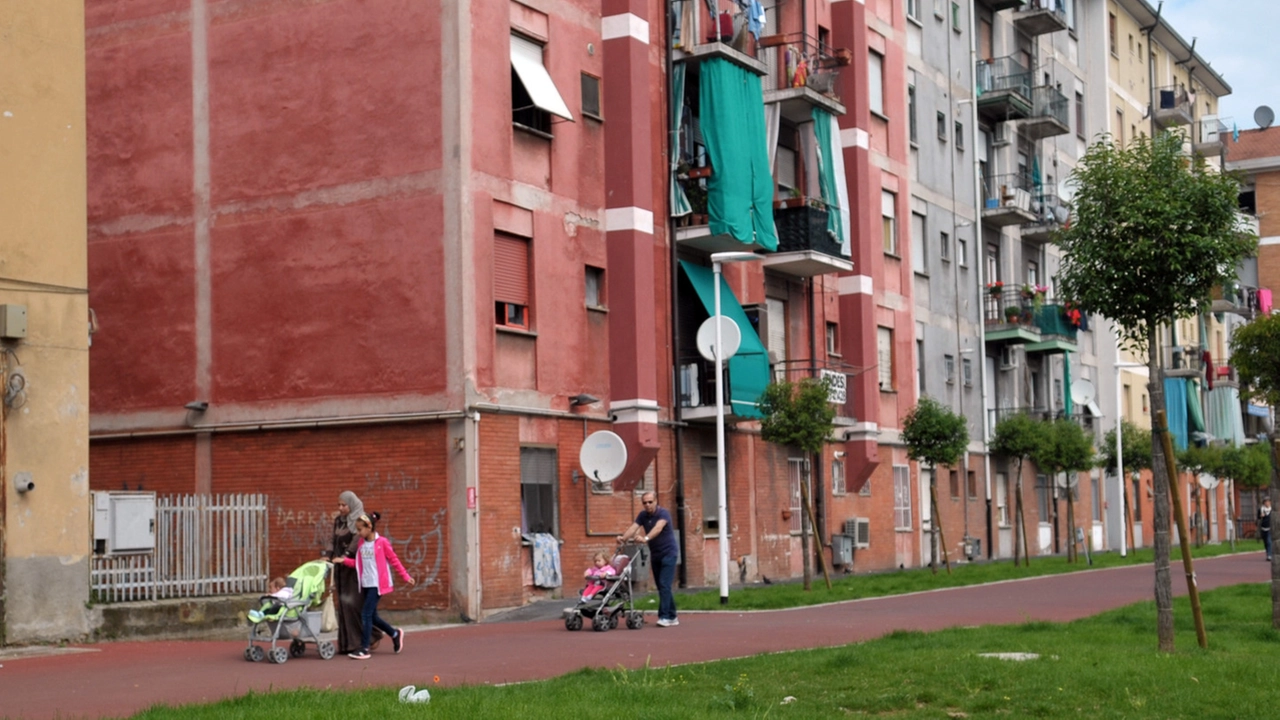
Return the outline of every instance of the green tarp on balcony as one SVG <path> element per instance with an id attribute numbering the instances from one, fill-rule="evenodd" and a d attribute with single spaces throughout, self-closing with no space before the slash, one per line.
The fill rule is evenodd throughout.
<path id="1" fill-rule="evenodd" d="M 773 217 L 774 181 L 770 170 L 766 139 L 763 97 L 760 77 L 722 58 L 711 58 L 700 65 L 700 125 L 712 169 L 708 184 L 709 231 L 714 235 L 728 234 L 744 244 L 755 244 L 771 252 L 776 251 L 778 243 Z"/>
<path id="2" fill-rule="evenodd" d="M 741 331 L 741 342 L 737 353 L 728 360 L 729 380 L 726 400 L 733 414 L 742 417 L 758 418 L 762 416 L 756 403 L 771 379 L 767 353 L 750 321 L 725 280 L 721 275 L 721 313 L 736 323 Z M 694 288 L 709 316 L 714 316 L 714 272 L 709 268 L 680 261 L 680 267 Z"/>

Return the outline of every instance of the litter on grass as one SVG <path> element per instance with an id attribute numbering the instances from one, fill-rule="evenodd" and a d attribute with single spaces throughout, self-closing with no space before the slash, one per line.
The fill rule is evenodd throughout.
<path id="1" fill-rule="evenodd" d="M 982 653 L 978 656 L 1012 661 L 1022 661 L 1035 660 L 1040 658 L 1039 654 L 1034 653 L 1014 652 L 1008 652 L 1004 653 Z"/>
<path id="2" fill-rule="evenodd" d="M 399 692 L 399 700 L 403 703 L 428 703 L 430 700 L 430 694 L 427 688 L 419 690 L 414 685 L 409 685 L 402 688 Z"/>

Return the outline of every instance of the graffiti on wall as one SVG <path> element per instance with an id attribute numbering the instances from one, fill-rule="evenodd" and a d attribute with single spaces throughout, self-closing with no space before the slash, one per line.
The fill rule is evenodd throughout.
<path id="1" fill-rule="evenodd" d="M 365 473 L 365 486 L 359 497 L 374 496 L 378 493 L 400 491 L 415 491 L 420 489 L 420 482 L 417 469 L 411 472 L 399 471 Z"/>
<path id="2" fill-rule="evenodd" d="M 400 559 L 420 587 L 427 587 L 438 583 L 444 552 L 444 531 L 442 526 L 446 513 L 446 508 L 440 508 L 432 515 L 425 528 L 414 528 L 412 532 L 399 539 L 399 533 L 392 542 Z"/>

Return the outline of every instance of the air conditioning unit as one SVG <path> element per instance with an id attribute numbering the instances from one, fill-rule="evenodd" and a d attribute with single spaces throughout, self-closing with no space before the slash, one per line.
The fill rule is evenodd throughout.
<path id="1" fill-rule="evenodd" d="M 997 123 L 993 129 L 992 144 L 997 147 L 1009 144 L 1010 140 L 1010 132 L 1008 123 Z"/>
<path id="2" fill-rule="evenodd" d="M 98 492 L 93 493 L 94 512 L 93 525 L 95 552 L 101 554 L 120 554 L 149 552 L 155 549 L 156 517 L 156 496 L 154 492 Z"/>
<path id="3" fill-rule="evenodd" d="M 852 537 L 856 548 L 865 548 L 869 547 L 870 539 L 868 518 L 855 518 L 846 519 L 843 525 L 844 534 Z"/>
<path id="4" fill-rule="evenodd" d="M 1012 346 L 1006 345 L 1001 348 L 1000 352 L 999 361 L 1001 370 L 1011 370 L 1015 369 L 1019 366 L 1017 350 Z"/>

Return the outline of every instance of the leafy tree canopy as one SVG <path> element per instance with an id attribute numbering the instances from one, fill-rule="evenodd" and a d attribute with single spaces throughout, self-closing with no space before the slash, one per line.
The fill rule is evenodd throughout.
<path id="1" fill-rule="evenodd" d="M 1050 473 L 1081 471 L 1090 469 L 1094 463 L 1094 451 L 1091 442 L 1077 422 L 1066 419 L 1060 419 L 1046 424 L 1045 429 L 1045 440 L 1031 457 L 1042 471 Z"/>
<path id="2" fill-rule="evenodd" d="M 1152 467 L 1152 435 L 1149 429 L 1140 428 L 1128 421 L 1122 421 L 1121 430 L 1122 454 L 1126 473 Z M 1115 449 L 1116 445 L 1116 431 L 1112 429 L 1106 433 L 1103 445 L 1100 449 L 1098 460 L 1102 467 L 1114 469 L 1116 465 Z"/>
<path id="3" fill-rule="evenodd" d="M 1200 157 L 1192 160 L 1182 153 L 1182 136 L 1164 132 L 1152 139 L 1141 136 L 1122 148 L 1107 140 L 1092 145 L 1071 176 L 1074 187 L 1072 223 L 1055 238 L 1063 253 L 1059 279 L 1059 291 L 1083 312 L 1101 314 L 1117 323 L 1124 345 L 1144 352 L 1150 328 L 1171 318 L 1187 318 L 1209 305 L 1211 288 L 1234 279 L 1238 262 L 1256 249 L 1257 237 L 1236 225 L 1239 183 L 1235 177 L 1208 168 Z"/>
<path id="4" fill-rule="evenodd" d="M 930 397 L 924 395 L 908 414 L 903 423 L 902 438 L 907 445 L 909 458 L 933 466 L 954 466 L 966 449 L 969 441 L 968 430 L 965 419 Z"/>
<path id="5" fill-rule="evenodd" d="M 1221 476 L 1224 465 L 1224 459 L 1223 448 L 1216 446 L 1198 446 L 1192 445 L 1177 454 L 1177 464 L 1182 470 L 1197 474 L 1205 473 L 1216 476 Z"/>
<path id="6" fill-rule="evenodd" d="M 1224 450 L 1222 464 L 1220 470 L 1222 476 L 1231 479 L 1240 487 L 1253 488 L 1263 488 L 1269 485 L 1272 473 L 1272 462 L 1270 448 L 1267 443 L 1254 443 L 1241 448 L 1229 447 Z"/>
<path id="7" fill-rule="evenodd" d="M 1273 406 L 1280 406 L 1280 314 L 1261 315 L 1249 323 L 1235 330 L 1231 342 L 1232 351 L 1231 362 L 1239 374 L 1243 393 L 1248 397 L 1256 397 Z"/>
<path id="8" fill-rule="evenodd" d="M 1024 458 L 1033 456 L 1047 441 L 1045 423 L 1037 421 L 1022 413 L 1018 413 L 1004 418 L 996 425 L 990 446 L 993 453 L 1010 458 Z"/>
<path id="9" fill-rule="evenodd" d="M 828 382 L 824 379 L 805 378 L 796 383 L 787 382 L 773 383 L 767 386 L 759 401 L 759 408 L 763 415 L 762 424 L 762 436 L 767 442 L 798 447 L 809 453 L 820 453 L 834 426 L 835 408 L 830 404 Z"/>

